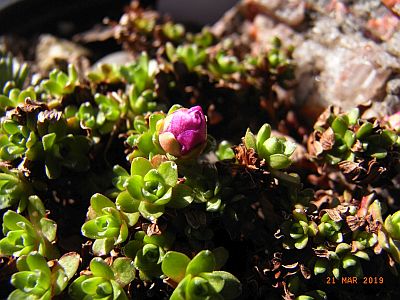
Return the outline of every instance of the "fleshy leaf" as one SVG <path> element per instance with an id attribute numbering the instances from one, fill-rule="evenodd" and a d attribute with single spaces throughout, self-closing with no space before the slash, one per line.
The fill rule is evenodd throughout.
<path id="1" fill-rule="evenodd" d="M 200 252 L 190 261 L 190 262 L 187 267 L 186 272 L 188 274 L 195 276 L 203 272 L 211 272 L 215 270 L 216 263 L 215 260 L 214 256 L 212 252 L 208 250 L 204 250 Z"/>
<path id="2" fill-rule="evenodd" d="M 162 262 L 162 270 L 164 274 L 176 282 L 180 282 L 184 278 L 186 273 L 186 269 L 190 261 L 190 259 L 185 255 L 181 253 L 173 251 L 170 251 L 166 253 Z"/>

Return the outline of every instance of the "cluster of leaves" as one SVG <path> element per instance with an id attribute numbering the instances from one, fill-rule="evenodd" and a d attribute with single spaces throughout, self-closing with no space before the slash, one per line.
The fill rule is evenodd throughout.
<path id="1" fill-rule="evenodd" d="M 310 137 L 308 143 L 308 152 L 319 161 L 332 165 L 337 166 L 350 182 L 361 184 L 373 183 L 385 177 L 391 178 L 394 173 L 390 171 L 395 168 L 398 163 L 399 140 L 396 131 L 377 119 L 372 119 L 368 120 L 360 118 L 360 113 L 358 107 L 346 113 L 340 113 L 338 108 L 330 107 L 321 115 L 314 127 L 315 130 Z"/>
<path id="2" fill-rule="evenodd" d="M 395 273 L 400 262 L 400 212 L 386 199 L 395 185 L 387 180 L 387 186 L 379 185 L 382 178 L 391 179 L 397 174 L 399 136 L 386 122 L 362 119 L 357 109 L 344 114 L 332 107 L 320 117 L 309 140 L 308 149 L 315 160 L 293 159 L 297 145 L 291 139 L 272 130 L 278 123 L 280 103 L 272 103 L 276 98 L 272 86 L 285 87 L 293 78 L 292 49 L 283 47 L 279 39 L 273 39 L 270 52 L 251 57 L 245 46 L 224 38 L 217 38 L 208 28 L 197 34 L 187 33 L 183 26 L 161 18 L 154 12 L 142 9 L 134 1 L 114 29 L 117 38 L 136 58 L 122 66 L 102 64 L 87 74 L 80 74 L 72 64 L 65 70 L 52 70 L 48 77 L 26 85 L 27 66 L 18 64 L 9 56 L 2 55 L 0 62 L 0 207 L 3 220 L 3 236 L 0 242 L 0 272 L 4 268 L 3 257 L 17 264 L 8 277 L 15 289 L 8 299 L 50 299 L 56 296 L 83 299 L 169 298 L 174 300 L 197 299 L 235 299 L 239 297 L 262 299 L 278 294 L 289 299 L 325 299 L 327 294 L 320 276 L 359 276 L 378 264 L 386 266 Z M 175 156 L 159 143 L 173 114 L 195 104 L 200 105 L 207 114 L 209 127 L 198 130 L 189 126 L 187 132 L 174 134 L 178 125 L 166 133 L 174 142 L 173 147 L 181 147 L 179 139 L 190 144 L 191 130 L 206 136 L 190 155 Z M 344 183 L 337 191 L 313 191 L 305 187 L 314 183 L 293 172 L 303 168 L 304 162 L 321 172 L 336 165 L 345 176 Z M 236 146 L 225 140 L 219 143 L 207 133 L 215 133 L 218 140 L 229 130 L 231 139 L 242 137 L 244 121 L 250 127 Z M 382 188 L 375 193 L 364 183 L 372 183 Z M 328 186 L 338 186 L 328 175 Z M 320 278 L 310 285 L 310 278 Z"/>

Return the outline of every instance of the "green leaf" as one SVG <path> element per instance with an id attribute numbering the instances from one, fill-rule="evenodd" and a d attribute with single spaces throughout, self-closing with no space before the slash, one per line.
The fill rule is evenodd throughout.
<path id="1" fill-rule="evenodd" d="M 334 132 L 340 136 L 343 137 L 345 133 L 348 128 L 348 124 L 344 118 L 340 116 L 337 116 L 333 121 L 331 126 Z"/>
<path id="2" fill-rule="evenodd" d="M 256 143 L 256 139 L 254 135 L 250 130 L 249 128 L 248 128 L 245 135 L 244 139 L 244 143 L 247 149 L 254 148 L 252 149 L 257 150 Z"/>
<path id="3" fill-rule="evenodd" d="M 71 283 L 70 287 L 69 285 L 68 293 L 71 298 L 75 300 L 79 300 L 84 299 L 86 295 L 82 289 L 81 287 L 83 282 L 89 278 L 89 276 L 83 275 L 81 275 Z"/>
<path id="4" fill-rule="evenodd" d="M 188 274 L 195 276 L 203 272 L 211 272 L 215 270 L 216 262 L 215 263 L 215 258 L 212 252 L 208 250 L 204 250 L 200 252 L 190 261 L 190 262 L 187 267 L 186 272 Z"/>
<path id="5" fill-rule="evenodd" d="M 269 157 L 269 164 L 271 168 L 276 169 L 281 169 L 289 167 L 292 162 L 290 158 L 283 154 L 274 154 Z"/>
<path id="6" fill-rule="evenodd" d="M 164 212 L 164 206 L 162 205 L 154 205 L 154 204 L 143 201 L 141 201 L 141 202 L 138 209 L 142 216 L 147 219 L 151 221 L 153 221 L 161 216 Z"/>
<path id="7" fill-rule="evenodd" d="M 50 151 L 52 149 L 55 142 L 57 136 L 56 133 L 50 133 L 42 137 L 42 139 L 43 147 L 44 151 Z"/>
<path id="8" fill-rule="evenodd" d="M 58 95 L 62 95 L 63 93 L 63 89 L 61 85 L 60 85 L 56 82 L 48 80 L 42 82 L 42 84 L 45 90 L 49 92 L 51 94 Z"/>
<path id="9" fill-rule="evenodd" d="M 263 155 L 265 156 L 269 156 L 273 154 L 283 154 L 284 152 L 284 146 L 281 140 L 276 137 L 271 137 L 264 141 L 264 143 L 257 147 L 261 153 L 261 149 L 263 149 L 266 153 Z"/>
<path id="10" fill-rule="evenodd" d="M 355 108 L 351 109 L 348 113 L 347 111 L 347 116 L 349 121 L 349 125 L 353 125 L 357 124 L 357 123 L 359 116 L 360 112 L 359 114 L 359 110 L 358 108 Z"/>
<path id="11" fill-rule="evenodd" d="M 357 260 L 353 255 L 349 254 L 348 254 L 346 255 L 345 255 L 342 261 L 343 268 L 346 269 L 350 267 L 355 266 L 357 264 Z"/>
<path id="12" fill-rule="evenodd" d="M 353 255 L 355 256 L 362 259 L 369 261 L 370 259 L 370 258 L 367 252 L 363 251 L 358 251 Z"/>
<path id="13" fill-rule="evenodd" d="M 143 197 L 142 192 L 142 188 L 144 185 L 143 178 L 139 175 L 133 175 L 129 177 L 124 186 L 126 187 L 128 191 L 131 196 L 136 200 L 141 200 Z"/>
<path id="14" fill-rule="evenodd" d="M 51 273 L 49 267 L 48 267 L 46 259 L 41 255 L 37 252 L 33 252 L 26 256 L 26 263 L 30 270 L 39 270 L 45 274 L 45 276 L 49 278 L 50 280 L 50 275 Z"/>
<path id="15" fill-rule="evenodd" d="M 271 132 L 271 126 L 268 124 L 264 124 L 259 130 L 257 134 L 256 141 L 256 142 L 257 149 L 260 149 L 263 144 L 266 140 L 270 138 Z"/>
<path id="16" fill-rule="evenodd" d="M 303 236 L 303 237 L 297 240 L 296 240 L 295 244 L 295 248 L 300 250 L 301 249 L 305 248 L 308 242 L 308 236 Z"/>
<path id="17" fill-rule="evenodd" d="M 78 269 L 80 261 L 80 255 L 75 252 L 71 252 L 64 254 L 58 261 L 58 262 L 63 269 L 64 269 L 65 273 L 69 280 L 73 277 Z"/>
<path id="18" fill-rule="evenodd" d="M 193 202 L 194 198 L 194 193 L 193 191 L 188 185 L 184 184 L 178 184 L 172 188 L 172 192 L 171 199 L 168 203 L 167 205 L 168 207 L 177 208 L 183 208 L 187 206 Z"/>
<path id="19" fill-rule="evenodd" d="M 220 294 L 223 298 L 223 299 L 228 300 L 234 299 L 240 296 L 242 292 L 242 287 L 240 281 L 233 275 L 227 272 L 223 271 L 214 271 L 213 274 L 221 277 L 224 281 L 224 286 Z"/>
<path id="20" fill-rule="evenodd" d="M 317 259 L 317 260 L 314 266 L 314 274 L 316 275 L 325 273 L 327 268 L 327 263 L 326 261 L 321 259 Z"/>
<path id="21" fill-rule="evenodd" d="M 375 152 L 371 154 L 371 158 L 372 157 L 379 159 L 382 159 L 386 157 L 388 153 L 387 152 L 385 149 L 376 149 L 376 151 Z"/>
<path id="22" fill-rule="evenodd" d="M 347 147 L 350 148 L 352 147 L 356 139 L 356 136 L 354 132 L 350 130 L 346 130 L 346 132 L 343 138 L 343 139 L 345 142 Z"/>
<path id="23" fill-rule="evenodd" d="M 53 242 L 55 240 L 56 236 L 57 227 L 57 223 L 47 218 L 44 218 L 40 219 L 40 225 L 42 234 L 44 235 L 49 242 Z"/>
<path id="24" fill-rule="evenodd" d="M 114 279 L 114 273 L 110 266 L 102 259 L 98 257 L 96 257 L 91 260 L 90 265 L 90 269 L 92 272 L 94 276 L 100 277 L 104 278 L 108 280 Z"/>
<path id="25" fill-rule="evenodd" d="M 96 295 L 97 290 L 100 285 L 105 283 L 107 282 L 104 278 L 100 277 L 92 277 L 87 279 L 81 283 L 81 287 L 84 292 L 89 295 Z"/>
<path id="26" fill-rule="evenodd" d="M 123 287 L 130 283 L 131 281 L 135 279 L 135 270 L 132 259 L 125 257 L 119 257 L 113 262 L 112 267 L 113 271 L 115 275 L 115 279 L 120 286 Z"/>
<path id="27" fill-rule="evenodd" d="M 134 213 L 138 211 L 138 206 L 139 208 L 140 201 L 136 200 L 132 197 L 128 191 L 123 191 L 117 196 L 116 203 L 117 208 L 125 213 Z"/>
<path id="28" fill-rule="evenodd" d="M 161 267 L 164 274 L 173 280 L 178 283 L 182 281 L 185 276 L 187 267 L 190 262 L 190 259 L 185 255 L 181 253 L 173 251 L 168 251 L 165 255 L 162 262 L 162 266 Z"/>
<path id="29" fill-rule="evenodd" d="M 140 175 L 138 176 L 144 177 L 153 167 L 149 160 L 146 159 L 142 157 L 138 157 L 134 159 L 133 158 L 131 165 L 131 175 Z"/>
<path id="30" fill-rule="evenodd" d="M 38 220 L 46 215 L 46 211 L 44 206 L 43 203 L 38 196 L 34 195 L 33 196 L 29 196 L 28 201 L 28 213 L 31 219 L 31 220 L 35 220 L 36 223 Z"/>
<path id="31" fill-rule="evenodd" d="M 8 230 L 18 230 L 22 229 L 20 223 L 26 224 L 29 226 L 31 226 L 29 221 L 24 217 L 13 211 L 9 210 L 3 215 L 3 233 L 6 234 L 7 231 L 8 233 Z M 4 229 L 8 229 L 6 230 L 4 230 Z"/>
<path id="32" fill-rule="evenodd" d="M 157 170 L 158 170 L 159 173 L 163 178 L 166 184 L 172 187 L 176 185 L 178 178 L 178 169 L 176 163 L 171 161 L 169 161 L 161 163 Z"/>
<path id="33" fill-rule="evenodd" d="M 107 207 L 111 207 L 116 208 L 115 204 L 109 199 L 105 196 L 99 193 L 95 193 L 91 198 L 90 201 L 92 209 L 95 211 L 98 216 L 103 215 L 103 213 L 102 209 Z"/>
<path id="34" fill-rule="evenodd" d="M 357 139 L 363 139 L 365 138 L 372 132 L 373 128 L 373 124 L 369 122 L 365 122 L 365 123 L 361 125 L 359 129 L 357 130 L 356 135 Z"/>
<path id="35" fill-rule="evenodd" d="M 67 287 L 69 278 L 67 276 L 63 268 L 57 263 L 55 263 L 55 264 L 52 268 L 52 278 L 51 282 L 52 290 L 53 295 L 58 295 Z"/>
<path id="36" fill-rule="evenodd" d="M 114 238 L 103 238 L 101 239 L 96 239 L 93 244 L 92 248 L 93 252 L 93 254 L 99 256 L 103 256 L 109 254 L 112 249 L 113 249 L 114 245 Z"/>
<path id="37" fill-rule="evenodd" d="M 225 283 L 223 278 L 215 273 L 216 272 L 210 272 L 208 273 L 201 273 L 200 272 L 199 277 L 206 279 L 215 291 L 217 293 L 221 292 L 223 288 Z"/>

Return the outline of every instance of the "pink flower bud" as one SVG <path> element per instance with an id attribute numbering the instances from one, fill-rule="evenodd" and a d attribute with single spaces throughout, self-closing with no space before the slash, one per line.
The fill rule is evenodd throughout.
<path id="1" fill-rule="evenodd" d="M 159 138 L 159 142 L 164 151 L 178 157 L 184 156 L 190 153 L 192 150 L 197 149 L 203 150 L 207 139 L 207 133 L 206 120 L 201 107 L 200 106 L 196 106 L 189 109 L 183 108 L 177 110 L 166 117 L 160 131 Z"/>

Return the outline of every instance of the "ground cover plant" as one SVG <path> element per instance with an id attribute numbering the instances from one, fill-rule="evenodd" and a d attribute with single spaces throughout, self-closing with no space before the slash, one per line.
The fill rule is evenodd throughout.
<path id="1" fill-rule="evenodd" d="M 315 124 L 307 124 L 290 104 L 278 100 L 276 89 L 288 89 L 295 79 L 290 46 L 271 36 L 269 50 L 255 57 L 241 41 L 218 38 L 206 28 L 199 33 L 187 33 L 184 26 L 163 18 L 134 2 L 115 26 L 116 38 L 134 59 L 124 65 L 101 64 L 87 73 L 80 72 L 76 65 L 53 70 L 44 76 L 34 76 L 28 65 L 17 61 L 10 53 L 1 52 L 0 63 L 0 201 L 2 232 L 0 243 L 0 267 L 1 295 L 10 299 L 279 299 L 346 299 L 371 295 L 389 299 L 399 297 L 400 219 L 398 184 L 400 146 L 398 114 L 384 119 L 363 117 L 364 106 L 343 112 L 339 107 L 328 107 Z"/>

